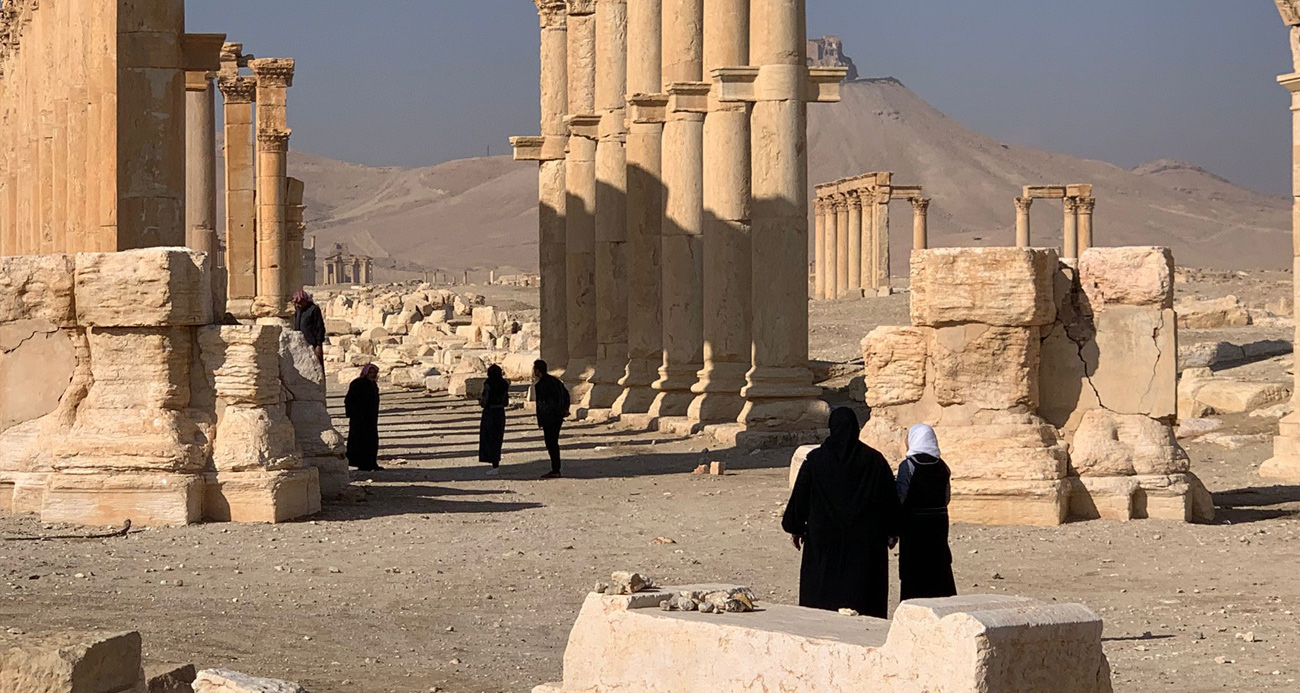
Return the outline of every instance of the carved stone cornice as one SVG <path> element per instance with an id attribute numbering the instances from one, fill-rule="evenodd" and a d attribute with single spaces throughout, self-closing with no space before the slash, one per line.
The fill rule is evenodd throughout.
<path id="1" fill-rule="evenodd" d="M 269 131 L 260 131 L 256 134 L 259 147 L 259 151 L 268 152 L 287 152 L 292 130 L 273 130 Z"/>
<path id="2" fill-rule="evenodd" d="M 249 61 L 249 65 L 257 79 L 259 86 L 266 88 L 287 88 L 292 87 L 295 68 L 295 60 L 286 58 L 262 58 Z"/>
<path id="3" fill-rule="evenodd" d="M 226 104 L 249 104 L 256 102 L 257 79 L 246 77 L 227 78 L 223 76 L 217 82 Z"/>
<path id="4" fill-rule="evenodd" d="M 538 9 L 539 22 L 542 29 L 567 29 L 568 8 L 563 0 L 533 0 Z"/>

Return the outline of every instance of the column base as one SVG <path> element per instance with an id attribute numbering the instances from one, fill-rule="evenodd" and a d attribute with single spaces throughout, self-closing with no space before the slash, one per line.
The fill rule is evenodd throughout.
<path id="1" fill-rule="evenodd" d="M 624 388 L 619 384 L 626 371 L 626 361 L 613 362 L 604 361 L 597 363 L 592 379 L 592 385 L 585 398 L 583 406 L 588 409 L 611 409 L 624 392 Z"/>
<path id="2" fill-rule="evenodd" d="M 825 428 L 788 431 L 747 430 L 741 423 L 728 423 L 704 427 L 704 433 L 708 434 L 724 447 L 748 450 L 799 447 L 820 445 L 829 435 L 829 430 Z"/>
<path id="3" fill-rule="evenodd" d="M 1066 521 L 1069 511 L 1070 482 L 1064 479 L 1039 481 L 978 479 L 974 480 L 953 480 L 952 485 L 952 496 L 949 508 L 951 521 L 983 525 L 1024 526 L 1058 526 Z"/>
<path id="4" fill-rule="evenodd" d="M 1300 438 L 1282 435 L 1274 437 L 1274 455 L 1260 465 L 1259 474 L 1263 478 L 1295 483 L 1300 483 Z"/>
<path id="5" fill-rule="evenodd" d="M 333 500 L 341 497 L 350 484 L 350 472 L 346 458 L 329 455 L 328 457 L 309 457 L 303 459 L 304 466 L 315 468 L 318 474 L 320 493 L 323 500 Z"/>
<path id="6" fill-rule="evenodd" d="M 207 475 L 206 497 L 204 503 L 204 517 L 211 522 L 278 523 L 319 513 L 321 509 L 321 495 L 318 471 L 314 468 L 266 472 L 220 472 Z"/>
<path id="7" fill-rule="evenodd" d="M 575 407 L 579 407 L 586 399 L 588 392 L 592 386 L 591 381 L 595 373 L 593 360 L 589 359 L 571 357 L 563 373 L 557 375 L 569 389 L 571 400 Z"/>
<path id="8" fill-rule="evenodd" d="M 693 421 L 705 425 L 735 423 L 746 405 L 746 399 L 739 394 L 747 386 L 746 375 L 750 367 L 749 363 L 723 362 L 714 362 L 698 373 L 698 381 L 691 391 L 698 394 L 690 406 L 687 416 Z"/>
<path id="9" fill-rule="evenodd" d="M 129 518 L 135 526 L 182 526 L 202 521 L 204 501 L 204 477 L 196 474 L 120 472 L 116 473 L 56 473 L 50 475 L 44 491 L 40 512 L 42 522 L 86 525 L 117 526 Z"/>
<path id="10" fill-rule="evenodd" d="M 831 408 L 820 399 L 822 392 L 821 388 L 813 385 L 813 376 L 808 367 L 752 369 L 748 376 L 748 384 L 740 394 L 748 400 L 737 421 L 745 430 L 782 432 L 826 429 Z"/>
<path id="11" fill-rule="evenodd" d="M 672 417 L 686 417 L 696 395 L 690 390 L 697 382 L 699 371 L 703 368 L 703 364 L 681 364 L 659 368 L 660 377 L 652 386 L 658 393 L 648 413 L 657 418 Z"/>
<path id="12" fill-rule="evenodd" d="M 251 320 L 255 319 L 255 315 L 252 298 L 229 298 L 226 303 L 226 312 L 239 320 Z"/>
<path id="13" fill-rule="evenodd" d="M 615 414 L 621 416 L 632 414 L 646 414 L 650 409 L 659 393 L 651 387 L 657 379 L 659 367 L 662 363 L 662 357 L 652 359 L 630 359 L 626 365 L 624 377 L 618 382 L 624 389 L 612 407 Z"/>
<path id="14" fill-rule="evenodd" d="M 252 311 L 255 318 L 287 318 L 293 315 L 292 309 L 287 299 L 279 299 L 270 297 L 258 296 L 253 299 L 252 306 Z"/>

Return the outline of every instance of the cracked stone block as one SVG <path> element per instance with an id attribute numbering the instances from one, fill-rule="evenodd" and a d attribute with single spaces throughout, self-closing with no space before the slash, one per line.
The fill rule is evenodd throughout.
<path id="1" fill-rule="evenodd" d="M 74 293 L 75 260 L 72 255 L 0 256 L 0 324 L 26 320 L 44 320 L 60 327 L 72 327 L 76 325 Z"/>
<path id="2" fill-rule="evenodd" d="M 1290 398 L 1290 391 L 1284 386 L 1277 383 L 1240 381 L 1221 378 L 1215 378 L 1206 380 L 1188 382 L 1187 391 L 1195 406 L 1199 405 L 1219 414 L 1244 413 L 1286 401 Z"/>
<path id="3" fill-rule="evenodd" d="M 942 248 L 914 252 L 911 257 L 911 321 L 914 326 L 936 327 L 966 323 L 978 323 L 1006 327 L 1028 327 L 1051 325 L 1056 314 L 1054 282 L 1059 260 L 1056 250 L 1007 248 Z"/>
<path id="4" fill-rule="evenodd" d="M 38 636 L 0 636 L 0 691 L 7 693 L 135 693 L 144 691 L 144 675 L 141 665 L 141 638 L 138 632 L 120 633 L 88 633 L 67 632 Z"/>
<path id="5" fill-rule="evenodd" d="M 225 669 L 210 669 L 199 672 L 193 684 L 193 693 L 308 693 L 297 683 L 278 680 L 256 677 Z"/>
<path id="6" fill-rule="evenodd" d="M 1251 325 L 1251 317 L 1247 308 L 1243 306 L 1236 296 L 1230 295 L 1222 298 L 1209 300 L 1191 299 L 1177 302 L 1175 309 L 1178 314 L 1178 326 L 1185 329 L 1213 329 Z"/>
<path id="7" fill-rule="evenodd" d="M 1095 312 L 1117 305 L 1172 308 L 1174 299 L 1174 260 L 1170 249 L 1162 247 L 1119 247 L 1115 248 L 1091 248 L 1081 255 L 1078 266 L 1079 282 L 1087 298 L 1089 307 Z"/>
<path id="8" fill-rule="evenodd" d="M 1138 480 L 1132 476 L 1113 477 L 1073 477 L 1069 480 L 1071 485 L 1069 503 L 1071 519 L 1082 520 L 1090 520 L 1099 519 L 1117 521 L 1127 521 L 1135 519 L 1134 510 L 1136 499 L 1140 486 Z"/>
<path id="9" fill-rule="evenodd" d="M 872 407 L 895 406 L 919 401 L 924 394 L 928 359 L 930 331 L 926 328 L 902 327 L 881 327 L 872 331 L 862 342 L 864 361 L 864 379 L 867 384 L 866 401 Z"/>
<path id="10" fill-rule="evenodd" d="M 1055 427 L 1033 415 L 1007 416 L 1004 422 L 964 426 L 939 426 L 935 429 L 945 461 L 950 465 L 953 480 L 1010 480 L 1039 481 L 1058 480 L 1067 477 L 1069 454 Z"/>
<path id="11" fill-rule="evenodd" d="M 1070 482 L 1065 479 L 1045 480 L 974 479 L 952 480 L 952 495 L 949 507 L 951 522 L 991 525 L 1024 526 L 1053 526 L 1063 524 L 1069 515 Z"/>
<path id="12" fill-rule="evenodd" d="M 1070 467 L 1079 476 L 1110 477 L 1144 475 L 1164 475 L 1186 472 L 1190 464 L 1187 454 L 1177 442 L 1173 428 L 1168 424 L 1140 415 L 1123 415 L 1104 410 L 1092 410 L 1085 414 L 1074 436 Z"/>
<path id="13" fill-rule="evenodd" d="M 979 409 L 996 410 L 1010 410 L 1018 408 L 1033 412 L 1039 405 L 1039 373 L 1040 341 L 1037 328 L 991 327 L 982 323 L 940 328 L 934 331 L 930 351 L 933 385 L 939 404 L 943 406 L 966 405 Z"/>
<path id="14" fill-rule="evenodd" d="M 55 411 L 72 381 L 77 367 L 77 353 L 70 333 L 45 320 L 23 320 L 0 325 L 0 434 L 20 424 L 40 418 Z"/>
<path id="15" fill-rule="evenodd" d="M 78 323 L 84 326 L 132 327 L 194 326 L 207 325 L 213 321 L 213 307 L 210 271 L 205 267 L 206 257 L 203 253 L 179 248 L 152 248 L 112 253 L 81 253 L 76 256 L 76 303 Z"/>

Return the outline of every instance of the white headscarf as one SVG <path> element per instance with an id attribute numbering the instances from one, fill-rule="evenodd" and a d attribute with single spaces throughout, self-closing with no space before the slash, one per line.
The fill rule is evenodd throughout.
<path id="1" fill-rule="evenodd" d="M 928 455 L 937 459 L 941 458 L 940 449 L 934 429 L 926 424 L 918 424 L 911 427 L 908 434 L 908 449 L 907 456 L 911 457 L 920 454 Z"/>

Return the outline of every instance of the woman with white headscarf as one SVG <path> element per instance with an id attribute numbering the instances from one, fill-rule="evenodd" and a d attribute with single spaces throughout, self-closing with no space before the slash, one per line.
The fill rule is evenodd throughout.
<path id="1" fill-rule="evenodd" d="M 903 511 L 899 552 L 900 600 L 951 597 L 957 594 L 952 568 L 952 556 L 948 543 L 949 520 L 947 508 L 950 498 L 950 469 L 942 459 L 936 435 L 932 427 L 925 424 L 918 424 L 909 429 L 907 457 L 900 466 L 897 478 L 897 488 Z"/>

